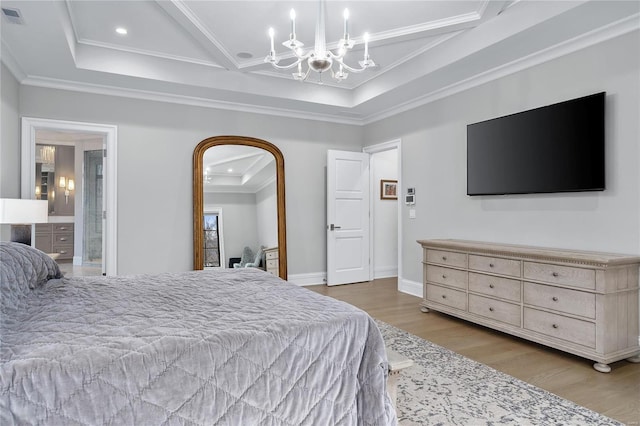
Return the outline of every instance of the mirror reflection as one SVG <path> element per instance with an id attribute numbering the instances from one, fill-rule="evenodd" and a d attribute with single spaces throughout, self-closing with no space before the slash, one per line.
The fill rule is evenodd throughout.
<path id="1" fill-rule="evenodd" d="M 204 268 L 224 266 L 230 268 L 255 267 L 270 271 L 277 275 L 277 262 L 267 262 L 278 258 L 274 254 L 278 247 L 278 222 L 276 172 L 276 163 L 273 154 L 260 148 L 242 145 L 219 145 L 208 148 L 203 155 L 203 205 L 204 227 Z"/>
<path id="2" fill-rule="evenodd" d="M 35 192 L 36 199 L 48 200 L 48 208 L 49 216 L 74 216 L 75 184 L 75 150 L 73 146 L 56 145 L 46 144 L 36 144 L 35 183 L 36 181 Z"/>
<path id="3" fill-rule="evenodd" d="M 214 136 L 201 141 L 193 151 L 193 266 L 196 271 L 208 267 L 259 267 L 283 279 L 287 279 L 286 219 L 285 197 L 284 158 L 281 151 L 274 145 L 261 139 L 239 136 Z"/>

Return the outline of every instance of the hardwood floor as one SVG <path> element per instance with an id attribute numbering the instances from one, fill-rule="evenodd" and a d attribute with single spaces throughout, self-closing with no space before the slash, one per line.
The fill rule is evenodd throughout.
<path id="1" fill-rule="evenodd" d="M 514 337 L 437 312 L 422 313 L 419 308 L 420 298 L 396 291 L 397 279 L 376 279 L 370 282 L 331 287 L 323 285 L 305 287 L 310 290 L 347 302 L 364 310 L 373 317 L 527 382 L 628 425 L 640 425 L 640 365 L 622 361 L 611 364 L 612 370 L 608 375 L 593 370 L 591 361 Z"/>

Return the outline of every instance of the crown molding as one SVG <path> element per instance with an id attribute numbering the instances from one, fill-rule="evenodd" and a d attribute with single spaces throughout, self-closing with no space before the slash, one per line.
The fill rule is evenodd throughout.
<path id="1" fill-rule="evenodd" d="M 0 49 L 2 50 L 2 54 L 0 56 L 0 62 L 4 63 L 7 68 L 18 82 L 21 83 L 27 78 L 27 75 L 22 69 L 16 60 L 10 48 L 9 48 L 4 39 L 1 42 Z"/>
<path id="2" fill-rule="evenodd" d="M 423 95 L 412 100 L 396 105 L 380 112 L 369 115 L 363 118 L 364 126 L 399 114 L 452 95 L 515 73 L 572 53 L 598 44 L 640 29 L 640 13 L 628 17 L 600 28 L 562 42 L 511 62 L 491 69 L 455 83 Z"/>
<path id="3" fill-rule="evenodd" d="M 276 180 L 275 172 L 274 175 L 258 185 L 252 185 L 248 186 L 240 185 L 226 185 L 204 184 L 204 192 L 207 193 L 232 194 L 256 194 L 266 188 L 271 184 L 275 184 Z"/>
<path id="4" fill-rule="evenodd" d="M 330 114 L 314 112 L 301 112 L 297 110 L 281 108 L 259 106 L 247 104 L 214 100 L 189 96 L 126 88 L 119 88 L 111 86 L 70 81 L 37 76 L 28 76 L 20 82 L 26 86 L 30 86 L 79 92 L 144 100 L 170 103 L 208 108 L 219 109 L 258 114 L 335 123 L 338 124 L 359 125 L 363 124 L 361 119 L 344 117 Z"/>

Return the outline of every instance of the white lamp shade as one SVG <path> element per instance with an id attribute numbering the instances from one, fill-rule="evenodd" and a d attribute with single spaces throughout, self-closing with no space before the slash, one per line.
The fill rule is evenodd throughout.
<path id="1" fill-rule="evenodd" d="M 0 224 L 23 224 L 44 223 L 48 222 L 48 200 L 16 199 L 0 199 Z"/>

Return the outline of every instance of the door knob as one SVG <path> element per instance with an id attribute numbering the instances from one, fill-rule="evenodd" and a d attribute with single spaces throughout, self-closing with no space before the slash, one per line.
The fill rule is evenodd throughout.
<path id="1" fill-rule="evenodd" d="M 336 226 L 333 224 L 332 223 L 329 227 L 330 230 L 332 231 L 336 229 L 341 229 L 341 226 Z"/>

